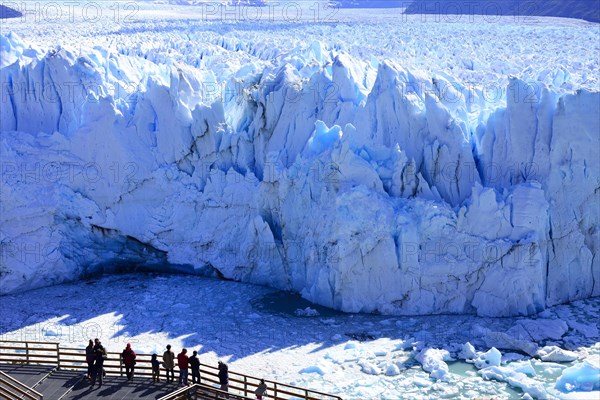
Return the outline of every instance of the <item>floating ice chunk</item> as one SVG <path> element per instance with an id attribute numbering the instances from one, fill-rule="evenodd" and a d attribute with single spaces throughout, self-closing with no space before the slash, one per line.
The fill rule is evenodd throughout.
<path id="1" fill-rule="evenodd" d="M 547 393 L 542 383 L 538 382 L 533 379 L 528 377 L 526 374 L 512 370 L 511 368 L 498 366 L 493 366 L 481 370 L 480 373 L 485 380 L 496 380 L 508 383 L 510 386 L 521 389 L 524 393 L 528 394 L 534 398 L 547 398 Z"/>
<path id="2" fill-rule="evenodd" d="M 480 353 L 476 359 L 474 360 L 474 364 L 476 368 L 480 369 L 492 366 L 500 366 L 502 356 L 500 351 L 493 347 L 490 350 L 484 353 Z"/>
<path id="3" fill-rule="evenodd" d="M 545 362 L 541 363 L 542 373 L 546 375 L 556 375 L 558 376 L 567 366 L 562 364 L 558 364 L 549 362 Z"/>
<path id="4" fill-rule="evenodd" d="M 300 373 L 305 374 L 316 373 L 322 376 L 326 374 L 329 370 L 322 365 L 312 365 L 314 366 L 309 366 L 299 371 Z"/>
<path id="5" fill-rule="evenodd" d="M 502 364 L 509 363 L 509 362 L 522 360 L 526 357 L 524 355 L 517 353 L 506 353 L 502 355 Z"/>
<path id="6" fill-rule="evenodd" d="M 320 321 L 325 324 L 328 325 L 332 325 L 336 323 L 336 320 L 334 319 L 321 319 Z"/>
<path id="7" fill-rule="evenodd" d="M 471 343 L 468 342 L 463 345 L 461 350 L 458 355 L 458 358 L 465 360 L 471 360 L 477 357 L 477 353 L 474 347 Z"/>
<path id="8" fill-rule="evenodd" d="M 432 385 L 432 382 L 424 377 L 420 377 L 418 376 L 414 378 L 413 378 L 412 382 L 415 386 L 420 387 L 428 387 Z"/>
<path id="9" fill-rule="evenodd" d="M 532 377 L 536 376 L 536 372 L 531 363 L 532 362 L 528 360 L 526 361 L 514 362 L 507 365 L 508 368 L 516 372 L 522 373 L 528 376 Z"/>
<path id="10" fill-rule="evenodd" d="M 312 317 L 319 316 L 320 314 L 317 310 L 310 307 L 306 307 L 305 309 L 298 309 L 294 312 L 296 316 L 307 317 Z"/>
<path id="11" fill-rule="evenodd" d="M 582 391 L 587 392 L 596 391 L 600 391 L 600 363 L 598 360 L 586 359 L 584 361 L 564 370 L 556 383 L 555 388 L 565 393 L 576 391 Z"/>
<path id="12" fill-rule="evenodd" d="M 408 349 L 410 349 L 413 347 L 414 339 L 415 338 L 409 338 L 409 339 L 401 341 L 400 343 L 397 343 L 392 351 L 400 351 Z"/>
<path id="13" fill-rule="evenodd" d="M 371 363 L 367 362 L 362 362 L 358 364 L 362 367 L 361 368 L 362 372 L 371 375 L 379 375 L 382 373 L 381 372 L 378 367 Z"/>
<path id="14" fill-rule="evenodd" d="M 431 377 L 432 378 L 445 381 L 448 380 L 448 376 L 449 368 L 446 361 L 453 361 L 453 360 L 448 351 L 444 349 L 424 348 L 415 358 L 422 366 L 423 370 L 429 372 Z"/>
<path id="15" fill-rule="evenodd" d="M 400 374 L 400 369 L 397 365 L 393 363 L 389 363 L 385 368 L 385 375 L 390 376 L 396 376 Z"/>
<path id="16" fill-rule="evenodd" d="M 546 346 L 539 350 L 538 350 L 537 354 L 542 361 L 559 362 L 569 362 L 574 361 L 578 358 L 578 354 L 572 351 L 564 350 L 557 346 Z"/>

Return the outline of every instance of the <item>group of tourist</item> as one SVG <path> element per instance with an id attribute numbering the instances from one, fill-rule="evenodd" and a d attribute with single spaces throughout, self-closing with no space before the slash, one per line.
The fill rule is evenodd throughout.
<path id="1" fill-rule="evenodd" d="M 179 368 L 179 373 L 178 384 L 188 385 L 189 368 L 191 370 L 192 384 L 200 383 L 200 362 L 197 355 L 197 351 L 193 351 L 191 358 L 187 354 L 187 349 L 183 348 L 181 352 L 177 356 L 177 361 Z M 166 373 L 167 382 L 174 382 L 175 355 L 170 345 L 167 345 L 166 350 L 162 355 L 163 363 Z M 160 382 L 160 365 L 157 354 L 153 354 L 151 359 L 153 376 L 153 381 Z"/>
<path id="2" fill-rule="evenodd" d="M 178 383 L 181 385 L 189 385 L 188 380 L 189 372 L 191 369 L 191 384 L 200 383 L 200 363 L 197 351 L 194 350 L 191 357 L 187 355 L 188 351 L 184 347 L 176 358 L 174 353 L 171 349 L 171 345 L 167 345 L 166 350 L 162 356 L 162 366 L 166 372 L 166 382 L 175 382 L 175 359 L 179 369 Z M 104 366 L 104 362 L 107 358 L 107 352 L 97 337 L 94 341 L 90 340 L 86 350 L 86 359 L 88 366 L 87 373 L 87 377 L 91 382 L 91 387 L 93 388 L 97 379 L 101 388 L 105 374 Z M 126 374 L 128 382 L 132 380 L 136 363 L 136 354 L 129 343 L 119 356 L 125 368 Z M 229 389 L 229 377 L 228 366 L 224 362 L 218 361 L 218 375 L 220 386 L 220 390 L 227 392 Z M 151 355 L 152 377 L 153 382 L 160 382 L 160 375 L 161 363 L 158 359 L 158 355 L 155 353 Z M 267 386 L 263 378 L 255 391 L 258 400 L 262 399 L 266 394 Z"/>

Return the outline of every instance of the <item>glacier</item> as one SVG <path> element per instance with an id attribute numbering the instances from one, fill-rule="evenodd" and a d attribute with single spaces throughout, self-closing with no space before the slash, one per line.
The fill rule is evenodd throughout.
<path id="1" fill-rule="evenodd" d="M 578 84 L 566 69 L 530 71 L 498 81 L 495 94 L 468 81 L 468 72 L 456 71 L 458 79 L 445 71 L 411 66 L 394 59 L 365 58 L 347 48 L 314 41 L 283 52 L 260 43 L 249 45 L 222 37 L 193 63 L 184 57 L 195 48 L 179 49 L 182 59 L 171 59 L 153 49 L 132 46 L 117 52 L 106 46 L 36 48 L 13 33 L 0 36 L 2 103 L 0 118 L 2 166 L 0 294 L 13 293 L 109 271 L 150 268 L 217 276 L 297 292 L 312 302 L 348 312 L 367 312 L 399 315 L 461 313 L 491 316 L 531 315 L 553 305 L 599 295 L 600 145 L 600 94 L 584 75 Z M 258 58 L 253 61 L 213 57 L 225 48 Z M 473 61 L 464 67 L 477 69 Z"/>

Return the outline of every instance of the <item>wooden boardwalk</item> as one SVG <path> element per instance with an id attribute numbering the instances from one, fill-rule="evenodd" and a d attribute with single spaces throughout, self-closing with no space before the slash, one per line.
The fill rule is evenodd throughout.
<path id="1" fill-rule="evenodd" d="M 71 392 L 62 399 L 66 400 L 95 399 L 133 400 L 138 399 L 158 399 L 167 395 L 176 390 L 178 386 L 161 382 L 157 383 L 146 377 L 135 378 L 131 381 L 127 381 L 124 377 L 107 376 L 102 387 L 98 387 L 97 381 L 93 389 L 87 380 L 81 380 L 76 384 Z"/>
<path id="2" fill-rule="evenodd" d="M 136 377 L 131 381 L 119 376 L 106 376 L 102 387 L 98 387 L 98 381 L 92 390 L 90 383 L 85 377 L 85 372 L 58 370 L 51 366 L 19 364 L 0 364 L 0 370 L 44 395 L 44 400 L 68 400 L 97 399 L 126 400 L 149 399 L 159 399 L 177 390 L 180 386 L 163 382 L 153 383 L 149 377 Z"/>

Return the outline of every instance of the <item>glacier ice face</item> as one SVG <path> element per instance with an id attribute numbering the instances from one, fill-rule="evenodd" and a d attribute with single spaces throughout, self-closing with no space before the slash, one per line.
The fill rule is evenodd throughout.
<path id="1" fill-rule="evenodd" d="M 528 315 L 553 304 L 600 294 L 598 248 L 599 161 L 598 157 L 600 93 L 585 90 L 564 94 L 513 77 L 502 101 L 490 102 L 480 93 L 442 74 L 432 75 L 388 61 L 367 63 L 342 51 L 327 50 L 317 43 L 282 57 L 279 63 L 250 64 L 237 68 L 193 68 L 177 62 L 163 63 L 114 53 L 100 47 L 78 53 L 63 47 L 44 54 L 26 48 L 17 37 L 1 37 L 16 62 L 2 67 L 2 113 L 0 121 L 3 170 L 1 228 L 3 267 L 0 279 L 3 294 L 77 278 L 118 265 L 179 265 L 199 273 L 217 271 L 222 277 L 296 291 L 311 301 L 345 311 L 402 314 L 467 313 L 489 316 Z"/>

